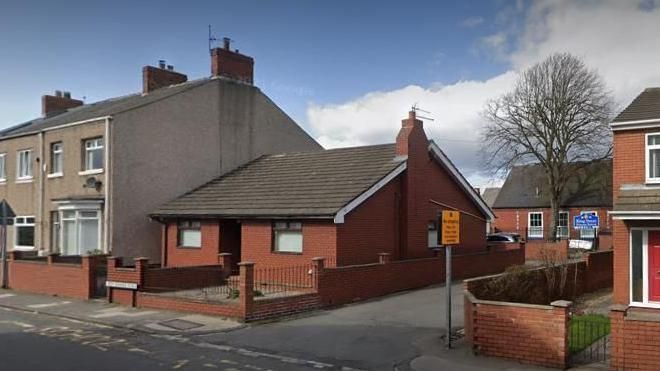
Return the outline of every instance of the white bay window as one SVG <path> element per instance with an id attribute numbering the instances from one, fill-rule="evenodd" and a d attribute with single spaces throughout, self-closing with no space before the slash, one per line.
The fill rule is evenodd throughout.
<path id="1" fill-rule="evenodd" d="M 56 231 L 59 233 L 57 240 L 59 252 L 63 255 L 82 255 L 102 251 L 101 237 L 102 235 L 101 223 L 102 219 L 102 214 L 100 208 L 87 208 L 61 207 L 57 219 L 57 227 Z"/>

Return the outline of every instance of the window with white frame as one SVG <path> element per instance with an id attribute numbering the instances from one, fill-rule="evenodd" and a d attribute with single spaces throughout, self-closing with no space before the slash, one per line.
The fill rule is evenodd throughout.
<path id="1" fill-rule="evenodd" d="M 35 225 L 35 216 L 17 216 L 14 221 L 15 231 L 15 248 L 20 249 L 34 249 Z"/>
<path id="2" fill-rule="evenodd" d="M 646 298 L 644 277 L 647 277 L 646 266 L 644 263 L 645 257 L 644 245 L 645 235 L 645 231 L 638 229 L 631 229 L 630 234 L 630 298 L 631 302 L 643 303 L 649 301 L 644 298 Z"/>
<path id="3" fill-rule="evenodd" d="M 0 153 L 0 182 L 2 182 L 6 181 L 6 153 Z"/>
<path id="4" fill-rule="evenodd" d="M 660 182 L 660 133 L 656 133 L 652 134 L 646 134 L 646 168 L 647 166 L 646 174 L 646 178 L 647 182 Z"/>
<path id="5" fill-rule="evenodd" d="M 32 179 L 32 150 L 22 150 L 18 151 L 17 166 L 17 180 L 26 179 Z"/>
<path id="6" fill-rule="evenodd" d="M 275 252 L 296 253 L 303 253 L 303 242 L 302 223 L 300 222 L 286 221 L 278 221 L 273 224 L 273 249 Z"/>
<path id="7" fill-rule="evenodd" d="M 52 252 L 60 252 L 60 245 L 59 243 L 61 230 L 60 225 L 60 215 L 59 211 L 50 211 L 50 246 Z"/>
<path id="8" fill-rule="evenodd" d="M 178 223 L 177 246 L 183 248 L 201 248 L 202 244 L 201 227 L 201 223 L 198 221 L 181 221 Z"/>
<path id="9" fill-rule="evenodd" d="M 580 239 L 594 239 L 596 235 L 597 228 L 590 228 L 586 229 L 580 229 Z M 597 212 L 593 211 L 583 211 L 579 214 L 584 215 L 593 215 L 598 216 Z"/>
<path id="10" fill-rule="evenodd" d="M 557 237 L 560 238 L 568 238 L 569 236 L 569 212 L 565 211 L 560 211 L 558 214 L 557 233 Z"/>
<path id="11" fill-rule="evenodd" d="M 629 281 L 630 301 L 631 305 L 644 306 L 660 308 L 660 230 L 652 228 L 648 229 L 644 228 L 630 228 L 630 244 Z"/>
<path id="12" fill-rule="evenodd" d="M 56 142 L 51 144 L 51 149 L 50 174 L 54 175 L 63 173 L 63 142 Z"/>
<path id="13" fill-rule="evenodd" d="M 428 232 L 427 233 L 428 243 L 428 247 L 438 247 L 438 223 L 435 221 L 429 221 L 427 227 Z"/>
<path id="14" fill-rule="evenodd" d="M 88 139 L 84 141 L 84 171 L 98 170 L 102 170 L 104 165 L 104 145 L 103 138 L 96 138 Z"/>
<path id="15" fill-rule="evenodd" d="M 543 212 L 530 212 L 528 215 L 528 238 L 543 238 Z"/>
<path id="16" fill-rule="evenodd" d="M 90 210 L 82 209 L 78 210 L 68 209 L 61 210 L 60 225 L 61 235 L 60 242 L 62 255 L 80 255 L 100 250 L 101 223 L 100 222 L 100 210 Z"/>

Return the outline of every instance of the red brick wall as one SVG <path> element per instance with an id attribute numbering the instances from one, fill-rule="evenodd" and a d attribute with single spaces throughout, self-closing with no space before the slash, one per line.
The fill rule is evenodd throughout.
<path id="1" fill-rule="evenodd" d="M 645 183 L 645 136 L 646 132 L 656 132 L 657 128 L 647 130 L 614 131 L 613 139 L 613 190 L 615 199 L 622 184 L 641 184 Z"/>
<path id="2" fill-rule="evenodd" d="M 568 257 L 569 240 L 563 240 L 555 242 L 540 240 L 528 240 L 525 245 L 526 260 L 542 260 L 546 257 L 554 257 L 560 260 L 566 260 Z"/>
<path id="3" fill-rule="evenodd" d="M 465 319 L 471 322 L 466 327 L 466 333 L 471 335 L 470 339 L 475 352 L 482 355 L 512 359 L 523 363 L 564 369 L 566 367 L 568 354 L 568 343 L 567 339 L 569 318 L 568 308 L 536 305 L 505 303 L 498 305 L 469 298 L 466 294 L 465 313 Z"/>
<path id="4" fill-rule="evenodd" d="M 642 312 L 642 310 L 636 309 L 628 309 L 628 313 L 623 311 L 613 310 L 610 315 L 611 323 L 611 346 L 610 350 L 611 362 L 610 366 L 612 370 L 641 370 L 654 371 L 659 369 L 660 365 L 660 352 L 658 352 L 658 344 L 660 344 L 660 322 L 631 318 L 635 312 Z"/>
<path id="5" fill-rule="evenodd" d="M 628 305 L 630 298 L 630 275 L 629 266 L 630 262 L 629 257 L 629 232 L 628 228 L 624 222 L 620 220 L 614 220 L 613 238 L 614 256 L 613 262 L 614 272 L 613 303 Z"/>
<path id="6" fill-rule="evenodd" d="M 154 294 L 138 292 L 136 299 L 136 307 L 169 310 L 174 311 L 198 313 L 205 314 L 241 318 L 241 313 L 240 306 L 236 304 L 224 304 L 186 299 L 170 297 Z"/>
<path id="7" fill-rule="evenodd" d="M 614 278 L 613 259 L 613 251 L 603 251 L 591 253 L 587 255 L 586 264 L 586 277 L 585 288 L 586 292 L 592 292 L 601 289 L 613 287 Z"/>
<path id="8" fill-rule="evenodd" d="M 253 311 L 247 315 L 245 321 L 255 321 L 278 317 L 289 316 L 304 312 L 321 308 L 321 301 L 319 295 L 314 293 L 294 296 L 270 299 L 258 299 L 254 301 Z"/>
<path id="9" fill-rule="evenodd" d="M 101 263 L 97 261 L 97 257 L 85 257 L 82 264 L 48 263 L 44 261 L 35 261 L 9 260 L 8 265 L 8 286 L 13 289 L 28 292 L 85 299 L 92 297 L 94 292 L 94 274 L 96 265 Z"/>
<path id="10" fill-rule="evenodd" d="M 154 290 L 165 290 L 186 289 L 213 286 L 224 284 L 225 276 L 224 268 L 220 265 L 209 265 L 207 266 L 183 267 L 165 268 L 149 269 L 145 272 L 144 279 L 144 284 L 145 289 Z"/>
<path id="11" fill-rule="evenodd" d="M 399 257 L 399 247 L 400 242 L 399 230 L 401 221 L 399 217 L 400 213 L 401 181 L 399 177 L 392 181 L 350 213 L 346 215 L 345 223 L 337 225 L 337 265 L 348 265 L 373 263 L 378 261 L 378 253 L 384 252 L 392 254 L 393 260 Z"/>
<path id="12" fill-rule="evenodd" d="M 215 264 L 218 260 L 218 255 L 221 251 L 220 240 L 220 229 L 218 221 L 201 221 L 202 244 L 201 248 L 184 248 L 178 247 L 177 240 L 178 228 L 176 223 L 168 223 L 166 227 L 166 245 L 167 251 L 166 266 L 171 267 Z"/>
<path id="13" fill-rule="evenodd" d="M 254 221 L 244 220 L 241 224 L 241 261 L 252 261 L 259 267 L 266 267 L 304 265 L 309 264 L 313 257 L 325 257 L 329 259 L 336 259 L 336 227 L 332 220 L 324 221 L 302 221 L 303 235 L 303 252 L 299 254 L 272 252 L 272 221 Z"/>

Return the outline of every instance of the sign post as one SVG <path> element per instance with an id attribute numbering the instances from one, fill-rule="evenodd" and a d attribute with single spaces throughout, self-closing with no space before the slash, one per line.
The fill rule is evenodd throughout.
<path id="1" fill-rule="evenodd" d="M 445 287 L 446 291 L 446 325 L 447 329 L 446 334 L 446 344 L 447 348 L 451 348 L 451 305 L 452 299 L 451 295 L 452 273 L 452 245 L 456 245 L 460 243 L 460 212 L 449 210 L 443 210 L 441 217 L 441 231 L 439 244 L 445 245 L 446 271 Z"/>
<path id="2" fill-rule="evenodd" d="M 0 256 L 2 271 L 1 288 L 8 288 L 8 273 L 7 250 L 7 225 L 12 224 L 15 213 L 4 198 L 0 203 L 0 228 L 1 233 L 0 246 Z"/>

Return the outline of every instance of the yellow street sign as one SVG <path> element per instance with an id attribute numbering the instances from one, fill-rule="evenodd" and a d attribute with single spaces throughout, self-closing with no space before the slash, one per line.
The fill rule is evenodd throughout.
<path id="1" fill-rule="evenodd" d="M 444 210 L 442 212 L 441 239 L 440 243 L 443 245 L 456 245 L 460 243 L 460 211 Z"/>

